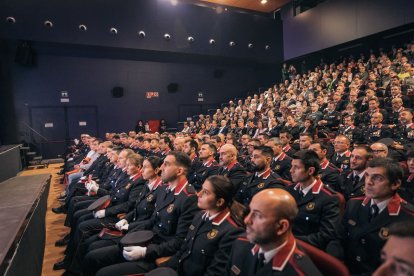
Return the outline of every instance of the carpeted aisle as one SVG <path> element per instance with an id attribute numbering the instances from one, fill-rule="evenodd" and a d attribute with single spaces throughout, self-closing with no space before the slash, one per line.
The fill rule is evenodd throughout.
<path id="1" fill-rule="evenodd" d="M 20 173 L 21 176 L 49 173 L 52 175 L 47 206 L 48 206 L 46 216 L 46 240 L 44 258 L 43 262 L 42 275 L 49 276 L 61 275 L 65 270 L 55 271 L 52 268 L 54 263 L 63 259 L 63 255 L 64 247 L 55 247 L 54 245 L 55 241 L 62 238 L 70 229 L 64 226 L 63 226 L 65 215 L 63 214 L 57 215 L 52 212 L 50 208 L 61 206 L 57 198 L 60 193 L 64 190 L 64 185 L 60 184 L 61 176 L 57 174 L 60 170 L 61 164 L 51 164 L 47 169 L 26 170 Z"/>

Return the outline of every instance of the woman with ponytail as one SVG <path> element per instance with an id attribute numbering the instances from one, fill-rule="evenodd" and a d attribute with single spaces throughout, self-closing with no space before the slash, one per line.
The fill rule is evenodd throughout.
<path id="1" fill-rule="evenodd" d="M 229 256 L 233 242 L 243 231 L 242 205 L 234 205 L 238 202 L 233 203 L 234 187 L 228 178 L 220 175 L 214 175 L 207 178 L 203 184 L 201 190 L 198 194 L 198 207 L 203 210 L 195 215 L 181 249 L 166 263 L 162 266 L 168 266 L 176 270 L 179 276 L 222 275 L 225 273 L 225 269 Z"/>

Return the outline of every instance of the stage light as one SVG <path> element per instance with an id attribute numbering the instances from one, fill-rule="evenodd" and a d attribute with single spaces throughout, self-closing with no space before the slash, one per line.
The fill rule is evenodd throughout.
<path id="1" fill-rule="evenodd" d="M 260 4 L 261 2 L 261 4 L 265 4 L 269 1 L 265 0 L 261 0 Z"/>
<path id="2" fill-rule="evenodd" d="M 6 20 L 7 23 L 14 24 L 16 22 L 15 18 L 10 16 L 11 17 L 7 17 Z"/>
<path id="3" fill-rule="evenodd" d="M 189 36 L 187 39 L 189 43 L 192 43 L 196 40 L 191 36 Z"/>
<path id="4" fill-rule="evenodd" d="M 164 39 L 166 40 L 170 40 L 171 38 L 170 34 L 166 33 L 165 35 L 164 33 Z"/>
<path id="5" fill-rule="evenodd" d="M 234 41 L 230 41 L 229 46 L 232 47 L 236 45 Z"/>
<path id="6" fill-rule="evenodd" d="M 210 45 L 213 45 L 217 42 L 213 39 L 210 39 L 209 42 Z"/>
<path id="7" fill-rule="evenodd" d="M 146 33 L 142 30 L 138 32 L 138 36 L 141 38 L 144 38 L 146 35 Z"/>
<path id="8" fill-rule="evenodd" d="M 116 28 L 112 27 L 111 29 L 110 27 L 110 33 L 114 34 L 112 35 L 117 35 L 118 31 Z"/>
<path id="9" fill-rule="evenodd" d="M 270 49 L 270 45 L 266 45 L 265 48 L 265 50 L 269 50 Z"/>
<path id="10" fill-rule="evenodd" d="M 51 21 L 47 20 L 44 22 L 44 26 L 51 28 L 53 27 L 53 23 Z"/>
<path id="11" fill-rule="evenodd" d="M 249 43 L 248 46 L 248 48 L 253 48 L 255 46 L 251 43 Z"/>
<path id="12" fill-rule="evenodd" d="M 82 24 L 78 26 L 79 30 L 86 32 L 87 30 L 87 26 L 83 24 Z"/>

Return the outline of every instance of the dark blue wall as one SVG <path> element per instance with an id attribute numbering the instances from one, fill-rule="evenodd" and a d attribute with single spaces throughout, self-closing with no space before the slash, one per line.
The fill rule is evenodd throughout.
<path id="1" fill-rule="evenodd" d="M 218 14 L 211 8 L 188 5 L 171 6 L 167 1 L 137 1 L 133 0 L 119 1 L 62 1 L 40 0 L 36 1 L 15 0 L 0 2 L 0 100 L 2 132 L 0 138 L 6 144 L 22 139 L 23 122 L 30 125 L 29 108 L 39 106 L 60 106 L 60 90 L 68 91 L 70 100 L 69 106 L 92 105 L 97 107 L 99 122 L 98 128 L 100 135 L 107 131 L 124 131 L 132 129 L 137 118 L 145 120 L 164 118 L 173 127 L 191 111 L 199 108 L 204 111 L 237 96 L 243 96 L 280 78 L 277 73 L 282 54 L 281 22 L 264 15 L 229 12 Z M 15 51 L 21 40 L 29 40 L 36 54 L 36 63 L 32 66 L 24 66 L 14 63 Z M 121 99 L 112 98 L 110 91 L 115 86 L 124 86 L 125 94 Z M 160 99 L 146 100 L 144 94 L 148 91 L 160 92 Z M 174 94 L 167 93 L 167 85 L 172 82 L 178 83 L 179 91 Z M 204 92 L 203 106 L 198 107 L 197 92 Z M 45 20 L 52 20 L 55 26 L 50 30 L 42 25 Z M 223 77 L 219 79 L 212 76 L 215 69 L 223 70 Z M 8 24 L 3 20 L 8 16 L 15 16 L 16 24 Z M 147 34 L 146 39 L 139 39 L 137 33 L 142 28 Z M 119 30 L 118 36 L 111 35 L 108 29 L 113 26 Z M 78 24 L 88 25 L 88 32 L 79 32 Z M 168 43 L 162 37 L 167 32 L 173 36 Z M 186 39 L 190 35 L 197 39 L 192 45 Z M 207 43 L 213 37 L 217 42 L 213 47 Z M 230 40 L 237 42 L 235 47 L 227 46 Z M 247 49 L 248 42 L 254 43 L 254 49 Z M 270 50 L 263 49 L 266 44 L 271 46 Z"/>
<path id="2" fill-rule="evenodd" d="M 292 5 L 287 5 L 281 9 L 281 14 L 283 25 L 284 60 L 287 60 L 360 38 L 390 29 L 410 23 L 414 21 L 414 1 L 410 0 L 342 0 L 335 0 L 333 1 L 326 1 L 311 9 L 294 17 L 293 14 Z"/>

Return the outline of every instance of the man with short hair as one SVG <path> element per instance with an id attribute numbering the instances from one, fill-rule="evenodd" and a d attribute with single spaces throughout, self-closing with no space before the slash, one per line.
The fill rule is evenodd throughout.
<path id="1" fill-rule="evenodd" d="M 279 134 L 279 138 L 281 142 L 282 146 L 282 150 L 291 158 L 296 151 L 291 147 L 290 143 L 292 139 L 292 135 L 288 132 L 282 129 Z"/>
<path id="2" fill-rule="evenodd" d="M 372 154 L 374 158 L 384 158 L 388 157 L 388 152 L 389 152 L 388 148 L 385 144 L 378 142 L 371 144 L 370 149 L 372 150 Z"/>
<path id="3" fill-rule="evenodd" d="M 300 135 L 299 142 L 299 146 L 300 150 L 304 150 L 308 149 L 311 144 L 312 144 L 313 140 L 313 138 L 311 133 L 301 133 Z"/>
<path id="4" fill-rule="evenodd" d="M 382 263 L 372 275 L 375 276 L 402 275 L 411 275 L 414 270 L 414 221 L 410 220 L 397 222 L 390 226 L 389 233 L 389 237 L 385 245 L 381 251 L 381 255 Z"/>
<path id="5" fill-rule="evenodd" d="M 230 257 L 230 261 L 227 266 L 227 275 L 237 276 L 266 275 L 313 275 L 317 276 L 322 275 L 302 249 L 298 246 L 292 233 L 292 226 L 296 217 L 298 212 L 294 198 L 287 192 L 281 189 L 266 189 L 256 194 L 249 205 L 249 214 L 245 217 L 246 231 L 246 237 L 240 237 L 234 243 Z"/>
<path id="6" fill-rule="evenodd" d="M 217 175 L 220 167 L 216 160 L 214 158 L 217 152 L 216 148 L 213 144 L 209 143 L 203 143 L 199 151 L 199 159 L 201 163 L 194 172 L 189 178 L 189 181 L 194 187 L 197 191 L 201 190 L 202 185 L 207 178 L 211 175 Z"/>
<path id="7" fill-rule="evenodd" d="M 332 164 L 327 158 L 328 145 L 323 142 L 318 141 L 310 144 L 309 150 L 316 152 L 320 160 L 320 167 L 318 176 L 326 186 L 330 187 L 335 190 L 337 190 L 339 176 L 341 172 L 339 168 Z"/>
<path id="8" fill-rule="evenodd" d="M 353 198 L 349 200 L 345 212 L 342 223 L 343 229 L 344 230 L 341 236 L 345 250 L 345 261 L 352 274 L 371 274 L 380 264 L 380 251 L 389 235 L 389 226 L 395 222 L 408 219 L 413 220 L 414 206 L 401 199 L 397 192 L 401 184 L 403 176 L 403 171 L 398 163 L 390 159 L 382 158 L 376 158 L 369 161 L 365 173 L 365 197 Z"/>
<path id="9" fill-rule="evenodd" d="M 333 144 L 335 153 L 332 156 L 331 161 L 337 168 L 341 169 L 342 173 L 345 172 L 349 171 L 350 159 L 351 154 L 350 147 L 350 141 L 348 137 L 344 135 L 339 135 L 337 136 L 336 136 Z"/>
<path id="10" fill-rule="evenodd" d="M 249 204 L 253 196 L 258 192 L 264 189 L 271 188 L 285 188 L 285 184 L 282 180 L 280 176 L 272 171 L 270 167 L 271 162 L 273 157 L 273 151 L 270 147 L 264 146 L 256 146 L 253 150 L 251 157 L 253 168 L 254 173 L 244 179 L 241 184 L 236 194 L 234 199 L 247 207 Z"/>
<path id="11" fill-rule="evenodd" d="M 268 146 L 272 149 L 274 153 L 274 157 L 271 164 L 271 169 L 283 178 L 284 180 L 291 181 L 291 176 L 290 172 L 291 164 L 291 157 L 290 157 L 283 152 L 282 148 L 282 144 L 280 140 L 281 139 L 274 137 L 276 138 L 272 138 L 267 142 L 266 146 Z"/>
<path id="12" fill-rule="evenodd" d="M 335 256 L 339 256 L 340 252 L 328 245 L 335 243 L 338 235 L 338 227 L 341 219 L 340 215 L 339 200 L 335 191 L 328 187 L 317 177 L 320 167 L 320 160 L 316 152 L 309 150 L 304 150 L 296 153 L 293 157 L 291 171 L 292 181 L 296 184 L 289 186 L 288 190 L 296 200 L 298 206 L 299 212 L 293 224 L 293 233 L 297 238 L 309 243 Z"/>
<path id="13" fill-rule="evenodd" d="M 392 136 L 392 133 L 388 126 L 382 124 L 384 116 L 380 112 L 376 112 L 371 115 L 371 124 L 367 127 L 363 133 L 363 135 L 366 144 L 370 144 L 374 142 L 376 142 L 383 138 L 388 138 Z"/>
<path id="14" fill-rule="evenodd" d="M 175 254 L 180 248 L 186 236 L 192 220 L 195 214 L 199 210 L 197 206 L 197 197 L 193 186 L 189 185 L 186 176 L 188 170 L 191 164 L 189 157 L 183 152 L 172 151 L 167 155 L 162 166 L 162 171 L 161 178 L 168 186 L 158 192 L 156 200 L 156 206 L 153 214 L 150 219 L 141 222 L 135 225 L 134 229 L 128 229 L 128 233 L 143 230 L 149 230 L 154 233 L 154 237 L 148 246 L 130 246 L 120 249 L 119 244 L 96 249 L 91 251 L 85 256 L 83 266 L 83 275 L 125 275 L 145 273 L 157 267 L 154 261 L 158 258 Z"/>
<path id="15" fill-rule="evenodd" d="M 372 159 L 373 155 L 372 151 L 369 147 L 365 146 L 359 146 L 354 148 L 351 154 L 350 159 L 350 172 L 341 175 L 338 186 L 340 187 L 337 191 L 342 193 L 347 201 L 351 198 L 363 196 L 365 195 L 365 172 L 368 162 Z"/>

